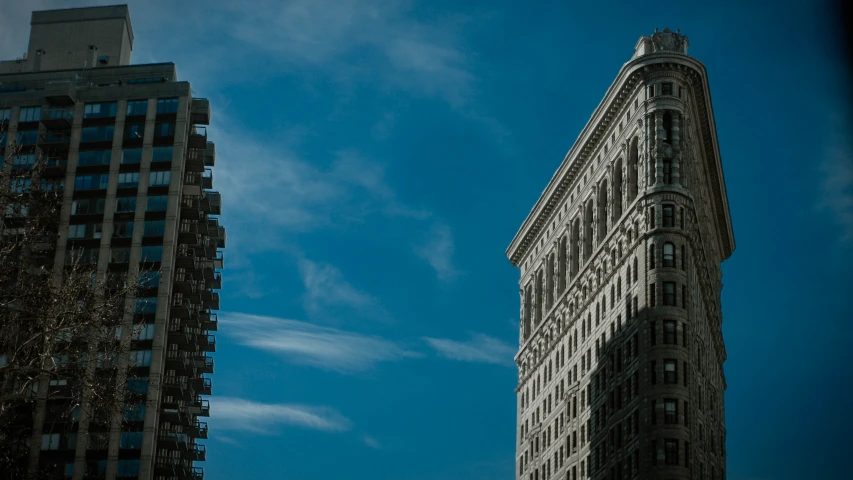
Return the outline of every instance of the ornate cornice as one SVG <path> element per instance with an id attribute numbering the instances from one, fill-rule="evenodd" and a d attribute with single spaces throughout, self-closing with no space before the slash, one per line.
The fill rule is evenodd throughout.
<path id="1" fill-rule="evenodd" d="M 597 151 L 627 101 L 633 98 L 631 94 L 643 79 L 669 71 L 689 77 L 698 114 L 698 128 L 702 139 L 703 153 L 717 219 L 717 229 L 721 243 L 722 259 L 728 258 L 734 248 L 734 243 L 714 121 L 707 81 L 707 74 L 703 65 L 691 57 L 681 54 L 669 52 L 659 52 L 638 57 L 625 64 L 564 160 L 524 222 L 506 251 L 506 255 L 513 265 L 518 266 L 521 260 L 538 238 L 573 186 L 579 175 L 592 159 L 591 154 Z"/>

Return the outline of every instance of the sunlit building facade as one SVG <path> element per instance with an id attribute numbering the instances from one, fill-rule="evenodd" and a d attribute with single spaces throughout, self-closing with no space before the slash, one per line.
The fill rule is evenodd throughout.
<path id="1" fill-rule="evenodd" d="M 700 62 L 687 55 L 688 39 L 667 29 L 639 39 L 633 57 L 625 64 L 509 246 L 507 256 L 520 270 L 520 346 L 518 356 L 516 479 L 522 480 L 575 479 L 725 479 L 726 473 L 724 402 L 726 352 L 721 329 L 721 264 L 735 248 L 706 69 Z"/>
<path id="2" fill-rule="evenodd" d="M 18 59 L 0 62 L 0 121 L 4 122 L 1 149 L 16 148 L 13 168 L 28 164 L 38 155 L 49 159 L 42 181 L 65 192 L 54 265 L 76 262 L 95 266 L 100 276 L 142 273 L 135 313 L 125 319 L 131 333 L 129 364 L 133 369 L 136 400 L 104 428 L 89 427 L 84 418 L 68 428 L 49 427 L 53 394 L 64 387 L 60 380 L 42 386 L 30 449 L 31 465 L 52 478 L 93 479 L 197 479 L 203 474 L 197 462 L 205 460 L 206 423 L 212 371 L 219 299 L 225 230 L 217 221 L 221 208 L 220 195 L 212 190 L 212 169 L 216 154 L 204 128 L 211 116 L 207 99 L 193 98 L 190 83 L 178 80 L 173 63 L 130 65 L 134 37 L 127 5 L 33 12 L 28 51 Z"/>

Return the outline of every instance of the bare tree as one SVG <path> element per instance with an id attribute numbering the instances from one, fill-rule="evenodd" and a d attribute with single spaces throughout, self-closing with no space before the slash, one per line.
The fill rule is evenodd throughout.
<path id="1" fill-rule="evenodd" d="M 55 478 L 65 466 L 45 461 L 42 450 L 73 449 L 79 440 L 84 445 L 109 438 L 109 429 L 127 415 L 127 405 L 144 402 L 134 385 L 134 360 L 130 348 L 134 335 L 133 326 L 134 304 L 139 276 L 135 269 L 98 274 L 95 264 L 71 244 L 65 255 L 56 255 L 63 195 L 64 159 L 50 157 L 32 145 L 5 147 L 0 172 L 0 333 L 0 479 Z M 64 258 L 60 265 L 55 259 Z"/>

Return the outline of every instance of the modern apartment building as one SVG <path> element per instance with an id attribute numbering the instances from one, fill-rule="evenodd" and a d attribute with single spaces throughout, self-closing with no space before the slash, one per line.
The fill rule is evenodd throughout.
<path id="1" fill-rule="evenodd" d="M 63 190 L 64 197 L 54 269 L 71 261 L 94 265 L 99 275 L 143 272 L 132 318 L 134 326 L 129 358 L 135 374 L 135 390 L 145 402 L 128 406 L 123 418 L 114 419 L 107 429 L 93 431 L 83 423 L 61 433 L 42 433 L 37 414 L 31 447 L 31 461 L 54 478 L 195 479 L 203 476 L 196 462 L 205 460 L 205 447 L 198 441 L 207 438 L 208 401 L 203 396 L 210 395 L 215 337 L 219 300 L 225 231 L 216 218 L 221 212 L 221 194 L 212 191 L 211 169 L 215 161 L 215 145 L 206 138 L 211 109 L 207 99 L 193 98 L 190 83 L 178 80 L 174 63 L 132 65 L 130 60 L 134 37 L 127 5 L 33 12 L 28 52 L 19 59 L 0 62 L 0 122 L 4 122 L 0 149 L 16 148 L 13 168 L 30 163 L 39 155 L 49 158 L 43 181 Z"/>
<path id="2" fill-rule="evenodd" d="M 721 265 L 735 247 L 705 66 L 687 54 L 688 38 L 667 29 L 639 39 L 633 57 L 625 64 L 509 246 L 506 257 L 520 269 L 521 318 L 517 415 L 517 478 L 527 480 L 570 479 L 725 479 L 724 362 L 727 357 L 721 330 Z"/>

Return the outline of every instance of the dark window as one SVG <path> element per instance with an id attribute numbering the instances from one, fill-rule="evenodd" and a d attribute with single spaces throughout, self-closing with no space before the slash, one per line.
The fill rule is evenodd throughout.
<path id="1" fill-rule="evenodd" d="M 648 88 L 648 96 L 650 97 L 654 97 L 655 95 L 655 89 L 654 85 L 650 85 Z"/>
<path id="2" fill-rule="evenodd" d="M 672 159 L 663 159 L 662 166 L 663 164 L 663 184 L 672 184 Z"/>
<path id="3" fill-rule="evenodd" d="M 145 100 L 134 100 L 128 101 L 127 106 L 127 116 L 145 116 L 147 113 L 147 107 L 148 103 L 147 99 Z"/>
<path id="4" fill-rule="evenodd" d="M 681 98 L 682 98 L 683 94 L 683 88 L 682 86 L 678 86 L 678 97 Z"/>
<path id="5" fill-rule="evenodd" d="M 650 373 L 649 371 L 651 385 L 655 385 L 657 382 L 656 366 L 656 362 L 657 361 L 654 360 L 650 361 Z"/>
<path id="6" fill-rule="evenodd" d="M 165 211 L 167 206 L 168 200 L 168 196 L 149 196 L 147 200 L 147 211 Z"/>
<path id="7" fill-rule="evenodd" d="M 19 113 L 19 122 L 35 122 L 40 120 L 41 112 L 42 110 L 40 106 L 32 106 L 30 107 L 21 107 Z"/>
<path id="8" fill-rule="evenodd" d="M 663 215 L 663 227 L 674 227 L 674 207 L 671 205 L 664 205 L 662 209 Z"/>
<path id="9" fill-rule="evenodd" d="M 38 140 L 38 130 L 23 130 L 17 132 L 17 145 L 35 145 Z"/>
<path id="10" fill-rule="evenodd" d="M 682 308 L 687 309 L 687 290 L 686 286 L 682 286 Z"/>
<path id="11" fill-rule="evenodd" d="M 675 282 L 663 282 L 663 304 L 666 306 L 676 306 Z"/>
<path id="12" fill-rule="evenodd" d="M 106 118 L 115 117 L 116 113 L 116 102 L 105 102 L 103 103 L 98 103 L 86 104 L 84 108 L 84 118 Z"/>
<path id="13" fill-rule="evenodd" d="M 680 225 L 680 229 L 684 230 L 685 218 L 685 210 L 682 206 L 680 209 L 680 219 L 679 217 Z"/>
<path id="14" fill-rule="evenodd" d="M 665 423 L 673 424 L 677 423 L 678 418 L 677 405 L 677 399 L 664 399 L 665 415 Z"/>
<path id="15" fill-rule="evenodd" d="M 650 411 L 649 412 L 652 426 L 657 424 L 657 416 L 656 412 L 657 406 L 657 400 L 653 399 L 649 402 L 650 407 Z"/>
<path id="16" fill-rule="evenodd" d="M 142 153 L 142 148 L 127 148 L 122 150 L 122 155 L 121 164 L 136 164 L 141 163 Z"/>
<path id="17" fill-rule="evenodd" d="M 689 467 L 690 457 L 690 446 L 689 442 L 685 442 L 684 451 L 684 465 L 685 467 Z"/>
<path id="18" fill-rule="evenodd" d="M 136 207 L 136 197 L 118 197 L 116 200 L 116 213 L 134 212 Z"/>
<path id="19" fill-rule="evenodd" d="M 104 125 L 102 126 L 83 127 L 81 131 L 81 142 L 88 142 L 111 141 L 113 140 L 114 129 L 114 125 Z"/>
<path id="20" fill-rule="evenodd" d="M 664 383 L 669 384 L 673 384 L 677 383 L 677 360 L 668 359 L 664 361 Z"/>
<path id="21" fill-rule="evenodd" d="M 111 150 L 91 150 L 89 151 L 83 151 L 79 152 L 78 161 L 78 166 L 108 165 L 110 163 L 111 155 Z"/>
<path id="22" fill-rule="evenodd" d="M 124 132 L 124 139 L 129 140 L 139 140 L 143 139 L 144 135 L 144 124 L 126 124 Z"/>
<path id="23" fill-rule="evenodd" d="M 668 242 L 663 245 L 663 267 L 675 267 L 675 259 L 674 250 L 675 252 L 674 245 Z"/>
<path id="24" fill-rule="evenodd" d="M 651 347 L 656 345 L 656 321 L 653 320 L 650 322 L 649 333 L 650 338 L 649 338 Z"/>
<path id="25" fill-rule="evenodd" d="M 91 190 L 106 189 L 107 187 L 109 177 L 106 175 L 89 175 L 77 176 L 75 180 L 75 190 Z"/>
<path id="26" fill-rule="evenodd" d="M 133 222 L 118 222 L 114 224 L 113 237 L 124 238 L 132 237 L 133 231 Z"/>
<path id="27" fill-rule="evenodd" d="M 655 228 L 656 222 L 656 216 L 655 207 L 653 206 L 649 208 L 649 227 L 650 229 Z"/>
<path id="28" fill-rule="evenodd" d="M 665 439 L 665 461 L 666 465 L 678 465 L 678 440 L 674 439 Z"/>
<path id="29" fill-rule="evenodd" d="M 649 294 L 650 295 L 649 302 L 650 307 L 655 307 L 656 305 L 656 285 L 657 284 L 653 283 L 649 285 L 650 289 Z"/>
<path id="30" fill-rule="evenodd" d="M 681 248 L 681 264 L 682 270 L 686 271 L 687 256 L 686 253 L 686 246 L 682 245 Z"/>
<path id="31" fill-rule="evenodd" d="M 176 113 L 178 108 L 178 98 L 168 98 L 164 99 L 158 99 L 157 104 L 157 114 L 167 114 Z"/>
<path id="32" fill-rule="evenodd" d="M 155 137 L 173 137 L 175 133 L 175 124 L 167 122 L 159 122 L 155 124 Z"/>
<path id="33" fill-rule="evenodd" d="M 685 426 L 689 426 L 689 410 L 688 405 L 689 405 L 687 401 L 684 401 L 683 408 L 684 420 L 684 424 Z M 686 373 L 687 371 L 685 367 L 685 369 L 685 379 L 686 377 Z"/>
<path id="34" fill-rule="evenodd" d="M 152 158 L 152 162 L 171 162 L 173 154 L 173 146 L 164 146 L 162 147 L 154 147 L 153 152 Z"/>
<path id="35" fill-rule="evenodd" d="M 669 344 L 677 344 L 677 325 L 676 321 L 670 320 L 666 320 L 663 322 L 664 326 L 664 343 Z"/>
<path id="36" fill-rule="evenodd" d="M 671 83 L 662 83 L 662 95 L 672 95 L 673 93 L 673 84 Z"/>
<path id="37" fill-rule="evenodd" d="M 656 265 L 655 252 L 655 245 L 651 244 L 649 248 L 649 270 L 654 270 Z"/>

